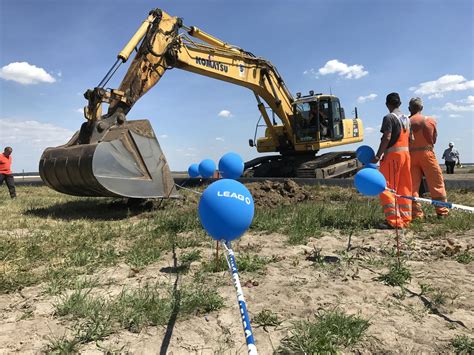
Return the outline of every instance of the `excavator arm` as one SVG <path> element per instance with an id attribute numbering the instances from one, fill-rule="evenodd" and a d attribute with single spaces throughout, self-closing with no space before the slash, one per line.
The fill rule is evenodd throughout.
<path id="1" fill-rule="evenodd" d="M 122 59 L 128 58 L 130 52 L 139 41 L 143 38 L 141 45 L 122 82 L 117 92 L 124 94 L 111 101 L 108 114 L 111 115 L 118 110 L 126 114 L 137 101 L 160 80 L 167 69 L 176 68 L 217 79 L 248 88 L 254 92 L 261 112 L 268 128 L 275 150 L 282 150 L 294 145 L 294 137 L 290 118 L 293 114 L 292 109 L 293 98 L 275 67 L 267 60 L 257 57 L 235 46 L 230 45 L 206 33 L 195 27 L 185 27 L 180 18 L 170 16 L 161 10 L 155 10 L 145 22 L 147 30 L 143 30 L 144 24 L 140 27 L 135 35 L 120 53 L 118 57 Z M 264 101 L 282 122 L 282 127 L 274 128 L 265 110 Z M 95 107 L 96 103 L 88 106 Z"/>

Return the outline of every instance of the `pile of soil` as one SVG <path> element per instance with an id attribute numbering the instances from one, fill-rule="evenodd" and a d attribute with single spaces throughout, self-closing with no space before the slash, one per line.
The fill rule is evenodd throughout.
<path id="1" fill-rule="evenodd" d="M 275 207 L 281 205 L 288 205 L 304 201 L 316 199 L 311 192 L 304 187 L 299 185 L 291 179 L 288 179 L 283 182 L 269 181 L 250 183 L 246 185 L 253 197 L 255 205 L 259 207 Z M 163 201 L 159 199 L 125 199 L 114 202 L 114 208 L 125 208 L 132 212 L 138 213 L 157 210 L 166 208 L 170 206 L 179 207 L 185 207 L 197 205 L 199 201 L 199 195 L 193 193 L 189 193 L 185 190 L 181 190 L 181 198 Z M 190 188 L 193 190 L 198 190 L 198 188 Z"/>
<path id="2" fill-rule="evenodd" d="M 246 185 L 253 197 L 255 205 L 261 207 L 275 207 L 281 205 L 288 205 L 300 202 L 314 199 L 314 196 L 303 186 L 301 186 L 292 180 L 288 179 L 283 182 L 279 182 L 265 181 L 261 183 L 251 183 Z"/>

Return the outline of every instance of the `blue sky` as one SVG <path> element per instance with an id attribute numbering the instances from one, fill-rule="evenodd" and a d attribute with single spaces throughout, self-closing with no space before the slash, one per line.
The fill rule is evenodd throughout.
<path id="1" fill-rule="evenodd" d="M 438 159 L 450 140 L 460 151 L 462 162 L 474 162 L 474 69 L 473 2 L 469 0 L 384 1 L 380 0 L 292 1 L 160 1 L 88 0 L 84 1 L 36 0 L 0 0 L 0 146 L 11 145 L 14 149 L 14 171 L 36 171 L 43 148 L 65 143 L 84 121 L 80 109 L 87 103 L 81 93 L 98 84 L 120 51 L 152 8 L 159 7 L 172 15 L 182 17 L 186 26 L 194 25 L 215 36 L 269 60 L 276 66 L 293 94 L 299 91 L 331 92 L 339 97 L 348 117 L 356 106 L 365 126 L 365 143 L 377 148 L 379 139 L 379 126 L 386 111 L 384 100 L 389 92 L 398 91 L 403 99 L 402 108 L 406 113 L 409 97 L 420 96 L 425 100 L 425 114 L 434 115 L 438 122 L 438 142 L 436 150 Z M 254 97 L 250 90 L 173 68 L 147 95 L 137 102 L 127 119 L 150 119 L 172 170 L 184 170 L 192 163 L 208 158 L 216 160 L 227 151 L 235 151 L 247 160 L 259 154 L 246 143 L 254 134 L 255 124 L 259 116 Z M 109 86 L 117 88 L 126 70 L 128 63 L 116 73 Z M 350 146 L 339 149 L 356 149 Z"/>

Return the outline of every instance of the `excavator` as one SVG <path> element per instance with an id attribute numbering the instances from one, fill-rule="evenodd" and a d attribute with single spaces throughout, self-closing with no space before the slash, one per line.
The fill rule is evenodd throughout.
<path id="1" fill-rule="evenodd" d="M 249 144 L 261 153 L 275 152 L 279 154 L 262 156 L 245 163 L 245 175 L 259 177 L 311 177 L 328 178 L 354 174 L 359 167 L 354 152 L 334 152 L 316 156 L 319 150 L 363 141 L 363 127 L 360 118 L 347 119 L 337 97 L 311 91 L 306 95 L 297 94 L 293 97 L 276 68 L 272 63 L 241 48 L 227 43 L 193 26 L 186 26 L 181 18 L 172 16 L 160 9 L 153 9 L 133 36 L 119 53 L 115 62 L 96 88 L 87 90 L 83 96 L 89 101 L 84 110 L 85 121 L 66 145 L 47 148 L 42 155 L 39 166 L 40 176 L 48 186 L 62 193 L 80 196 L 145 198 L 170 198 L 178 196 L 169 166 L 149 121 L 145 120 L 128 120 L 127 115 L 135 103 L 159 81 L 166 71 L 175 68 L 184 70 L 248 88 L 254 93 L 258 109 L 266 127 L 264 137 L 249 139 Z M 136 54 L 117 90 L 106 86 L 119 67 L 128 60 L 134 50 Z M 103 113 L 103 104 L 108 105 L 107 113 Z"/>

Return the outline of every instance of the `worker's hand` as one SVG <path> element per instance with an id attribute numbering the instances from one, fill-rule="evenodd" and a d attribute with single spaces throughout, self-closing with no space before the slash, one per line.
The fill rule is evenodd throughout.
<path id="1" fill-rule="evenodd" d="M 371 160 L 372 161 L 370 162 L 375 164 L 379 162 L 380 160 L 381 159 L 377 156 L 373 156 L 375 157 Z"/>

